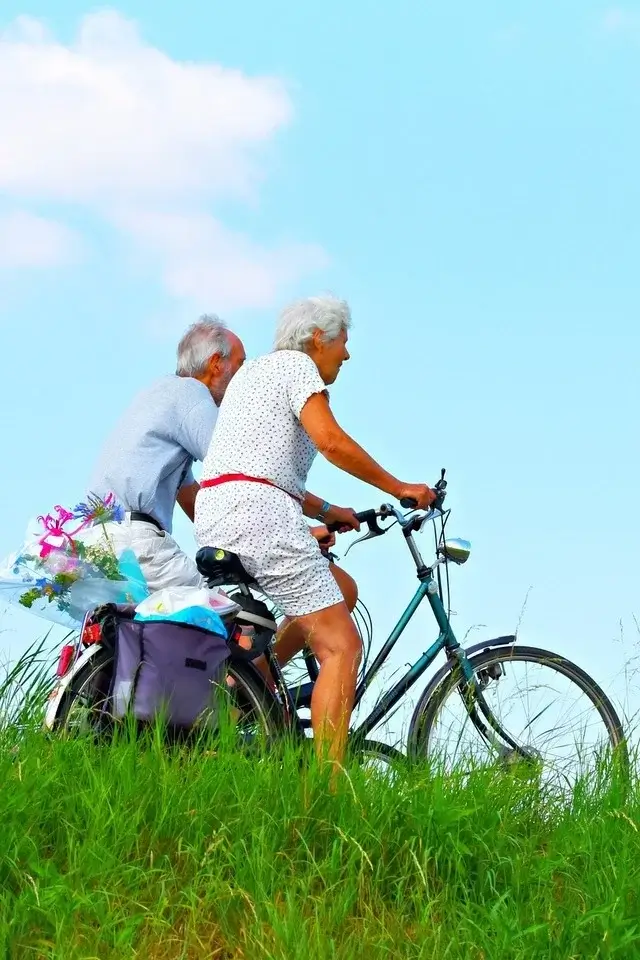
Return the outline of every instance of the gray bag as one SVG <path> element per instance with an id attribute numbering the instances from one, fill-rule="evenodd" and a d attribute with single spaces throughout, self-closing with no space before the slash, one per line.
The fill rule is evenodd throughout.
<path id="1" fill-rule="evenodd" d="M 225 638 L 195 627 L 170 621 L 135 621 L 122 614 L 116 618 L 114 668 L 109 698 L 110 714 L 117 719 L 130 713 L 139 721 L 152 721 L 160 715 L 174 728 L 189 729 L 199 720 L 213 726 L 216 719 L 216 685 L 223 681 L 229 649 Z"/>

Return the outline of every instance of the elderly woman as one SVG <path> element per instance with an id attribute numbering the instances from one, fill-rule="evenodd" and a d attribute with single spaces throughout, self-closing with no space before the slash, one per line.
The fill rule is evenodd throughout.
<path id="1" fill-rule="evenodd" d="M 307 475 L 318 450 L 332 464 L 397 499 L 412 498 L 425 509 L 435 496 L 426 484 L 405 484 L 386 471 L 341 428 L 332 415 L 326 387 L 335 381 L 344 362 L 349 359 L 347 341 L 351 320 L 348 304 L 332 297 L 315 297 L 294 302 L 282 312 L 273 352 L 247 363 L 234 375 L 222 402 L 213 438 L 205 459 L 196 504 L 195 531 L 199 546 L 214 545 L 237 554 L 250 575 L 289 618 L 276 647 L 282 663 L 307 642 L 321 665 L 311 703 L 311 719 L 318 751 L 338 763 L 343 759 L 361 651 L 360 640 L 348 609 L 355 601 L 355 586 L 345 573 L 332 568 L 317 542 L 328 534 L 325 526 L 311 530 L 304 517 L 340 524 L 344 530 L 359 528 L 353 509 L 336 507 L 306 491 Z"/>

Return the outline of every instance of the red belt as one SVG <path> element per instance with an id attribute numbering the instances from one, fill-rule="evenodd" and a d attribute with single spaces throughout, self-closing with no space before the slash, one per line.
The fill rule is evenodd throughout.
<path id="1" fill-rule="evenodd" d="M 200 487 L 203 488 L 213 487 L 224 483 L 240 481 L 252 482 L 264 484 L 275 488 L 281 490 L 298 502 L 303 503 L 301 498 L 292 494 L 269 479 L 249 476 L 239 473 L 234 474 L 226 474 L 200 481 Z"/>

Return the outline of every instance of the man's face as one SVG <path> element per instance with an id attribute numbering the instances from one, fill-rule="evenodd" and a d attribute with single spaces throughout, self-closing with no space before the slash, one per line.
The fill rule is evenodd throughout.
<path id="1" fill-rule="evenodd" d="M 212 375 L 209 388 L 215 402 L 219 406 L 222 401 L 226 390 L 232 378 L 245 361 L 246 357 L 244 347 L 241 341 L 235 334 L 229 333 L 228 335 L 231 346 L 231 351 L 228 358 L 223 358 L 216 354 L 211 358 L 210 367 Z"/>

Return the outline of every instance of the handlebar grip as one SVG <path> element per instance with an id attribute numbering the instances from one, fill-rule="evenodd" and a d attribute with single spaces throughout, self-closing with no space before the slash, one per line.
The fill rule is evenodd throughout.
<path id="1" fill-rule="evenodd" d="M 345 530 L 351 528 L 346 527 L 344 523 L 335 522 L 333 523 L 326 524 L 327 530 L 331 533 L 339 533 Z M 364 522 L 361 517 L 356 514 L 358 519 L 361 524 Z"/>
<path id="2" fill-rule="evenodd" d="M 444 489 L 440 489 L 436 488 L 438 494 L 435 500 L 431 501 L 430 508 L 431 509 L 441 510 L 444 499 L 446 494 Z M 417 508 L 417 501 L 412 498 L 401 498 L 400 503 L 403 508 L 412 510 Z"/>
<path id="3" fill-rule="evenodd" d="M 370 530 L 380 531 L 377 521 L 376 511 L 373 509 L 369 509 L 355 514 L 356 517 L 360 524 L 366 523 L 369 527 Z M 338 523 L 326 524 L 328 530 L 333 533 L 338 533 L 344 529 L 344 524 Z"/>

